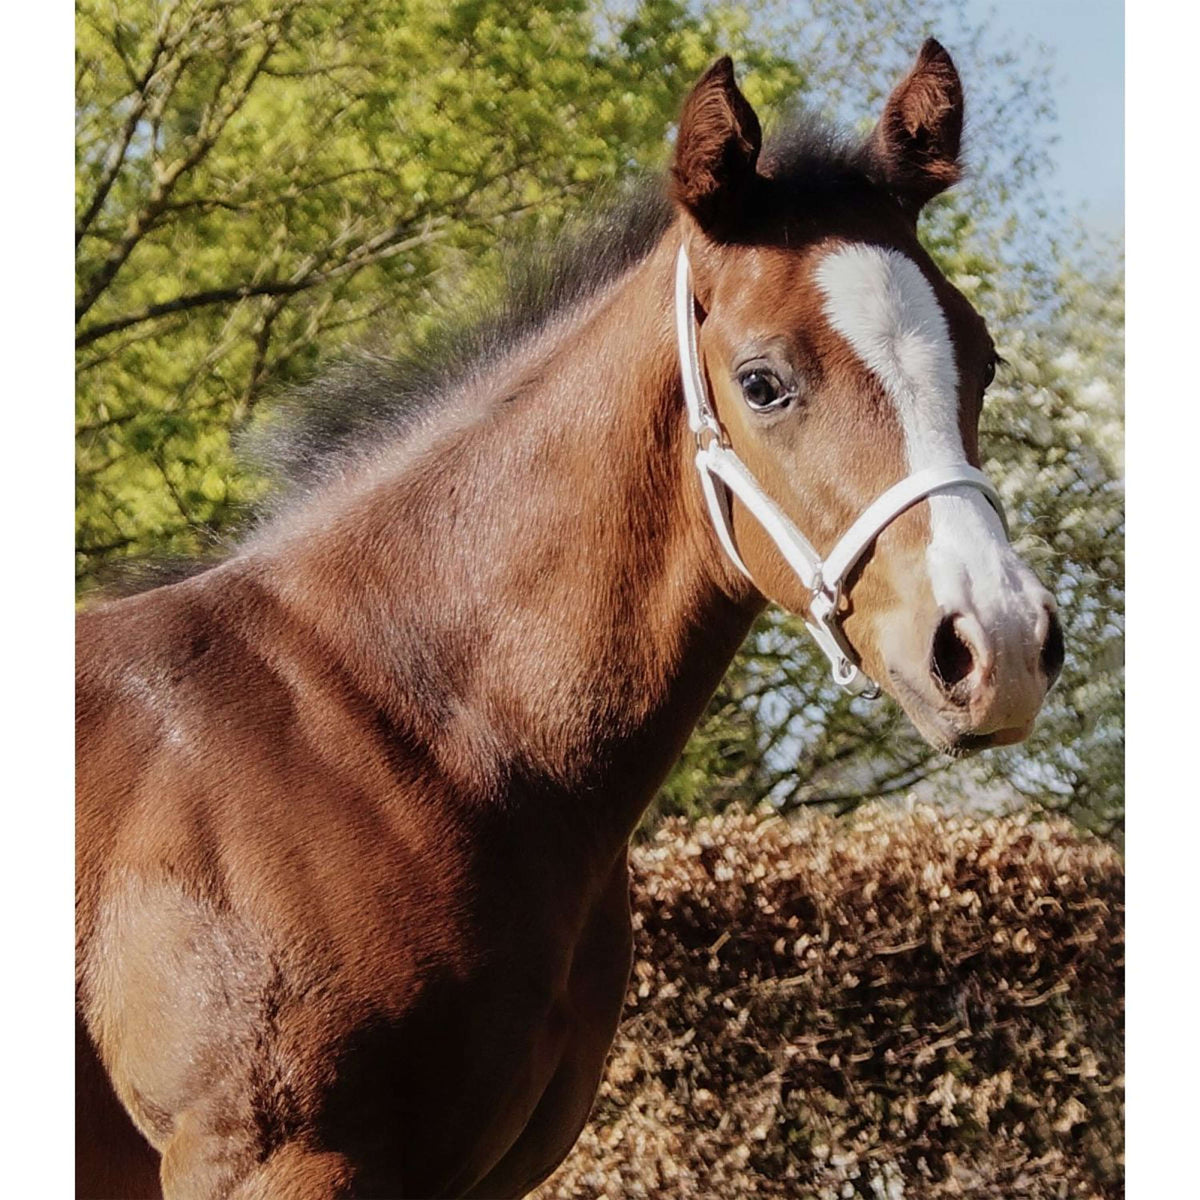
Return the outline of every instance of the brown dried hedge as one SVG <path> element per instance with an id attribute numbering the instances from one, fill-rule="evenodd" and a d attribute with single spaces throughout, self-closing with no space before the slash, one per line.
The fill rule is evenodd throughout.
<path id="1" fill-rule="evenodd" d="M 592 1117 L 571 1156 L 535 1195 L 541 1200 L 587 1197 L 866 1197 L 883 1200 L 951 1197 L 1115 1197 L 1123 1194 L 1123 868 L 1117 852 L 1062 823 L 946 815 L 924 807 L 904 812 L 870 807 L 848 821 L 813 814 L 794 821 L 735 813 L 691 825 L 673 820 L 633 855 L 636 962 L 625 1013 Z"/>

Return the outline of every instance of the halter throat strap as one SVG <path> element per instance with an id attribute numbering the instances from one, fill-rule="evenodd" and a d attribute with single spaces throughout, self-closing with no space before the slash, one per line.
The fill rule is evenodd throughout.
<path id="1" fill-rule="evenodd" d="M 731 495 L 736 496 L 774 542 L 787 563 L 811 595 L 805 622 L 811 635 L 830 662 L 835 681 L 850 692 L 874 696 L 880 689 L 863 671 L 841 627 L 838 611 L 843 583 L 879 534 L 904 511 L 934 493 L 966 488 L 981 492 L 997 513 L 1007 536 L 1008 531 L 1001 498 L 984 473 L 965 462 L 916 471 L 882 493 L 851 525 L 824 559 L 758 482 L 729 445 L 708 394 L 699 358 L 698 331 L 690 267 L 683 245 L 676 259 L 675 310 L 677 340 L 688 420 L 697 444 L 695 460 L 710 517 L 722 548 L 738 570 L 753 584 L 753 578 L 738 552 L 733 535 Z"/>

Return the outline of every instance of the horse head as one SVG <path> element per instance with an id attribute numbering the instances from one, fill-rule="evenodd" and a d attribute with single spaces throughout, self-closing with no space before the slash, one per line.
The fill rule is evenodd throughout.
<path id="1" fill-rule="evenodd" d="M 1024 739 L 1063 662 L 1063 639 L 1052 596 L 1010 546 L 998 493 L 980 470 L 978 428 L 984 397 L 999 360 L 984 320 L 942 273 L 917 238 L 917 218 L 924 205 L 959 178 L 963 101 L 960 79 L 946 50 L 930 39 L 906 78 L 892 91 L 872 136 L 844 158 L 813 153 L 817 168 L 795 169 L 805 147 L 788 149 L 790 167 L 763 154 L 760 121 L 735 82 L 729 59 L 721 59 L 699 80 L 683 107 L 671 173 L 672 196 L 682 216 L 676 299 L 681 359 L 700 472 L 729 580 L 805 616 L 843 683 L 861 688 L 872 679 L 894 696 L 930 743 L 953 754 Z"/>

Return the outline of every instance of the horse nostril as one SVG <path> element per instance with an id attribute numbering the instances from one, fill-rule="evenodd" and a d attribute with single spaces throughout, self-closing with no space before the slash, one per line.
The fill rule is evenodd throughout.
<path id="1" fill-rule="evenodd" d="M 960 614 L 954 613 L 943 618 L 934 635 L 931 659 L 932 674 L 945 690 L 949 691 L 969 676 L 974 666 L 974 654 L 971 647 L 958 632 L 957 623 Z"/>
<path id="2" fill-rule="evenodd" d="M 1042 649 L 1040 662 L 1049 686 L 1056 680 L 1062 669 L 1065 657 L 1065 646 L 1061 624 L 1056 614 L 1052 612 L 1049 616 L 1047 635 Z"/>

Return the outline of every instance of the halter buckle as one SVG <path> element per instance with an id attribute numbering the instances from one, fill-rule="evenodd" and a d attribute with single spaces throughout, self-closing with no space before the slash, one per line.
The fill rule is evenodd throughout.
<path id="1" fill-rule="evenodd" d="M 841 580 L 831 589 L 824 581 L 822 570 L 818 566 L 812 581 L 809 608 L 814 620 L 826 624 L 835 616 L 840 600 Z"/>
<path id="2" fill-rule="evenodd" d="M 713 422 L 706 421 L 693 430 L 693 434 L 697 451 L 704 451 L 715 445 L 724 448 L 728 448 L 729 444 L 723 428 Z"/>

